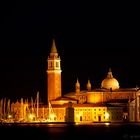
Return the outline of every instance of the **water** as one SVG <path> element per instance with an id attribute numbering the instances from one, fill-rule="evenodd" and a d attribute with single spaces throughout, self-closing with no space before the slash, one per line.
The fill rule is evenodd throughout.
<path id="1" fill-rule="evenodd" d="M 5 124 L 1 124 L 0 127 L 0 134 L 2 138 L 15 140 L 24 139 L 28 139 L 49 140 L 70 140 L 68 139 L 75 140 L 75 139 L 82 140 L 94 140 L 98 139 L 98 140 L 102 139 L 119 140 L 137 140 L 135 139 L 139 140 L 140 138 L 140 124 L 133 123 L 121 124 L 117 123 L 111 124 L 99 123 L 95 123 L 97 124 L 88 125 L 90 124 L 77 125 L 79 124 L 74 125 L 62 124 Z"/>

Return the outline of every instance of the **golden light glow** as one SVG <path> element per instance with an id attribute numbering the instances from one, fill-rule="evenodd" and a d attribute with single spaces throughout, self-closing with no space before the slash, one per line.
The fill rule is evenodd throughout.
<path id="1" fill-rule="evenodd" d="M 81 116 L 78 114 L 76 114 L 76 117 L 79 118 Z"/>
<path id="2" fill-rule="evenodd" d="M 107 111 L 105 114 L 105 118 L 108 119 L 109 119 L 109 113 Z"/>
<path id="3" fill-rule="evenodd" d="M 110 123 L 105 123 L 106 126 L 110 125 Z"/>
<path id="4" fill-rule="evenodd" d="M 81 123 L 77 122 L 76 121 L 75 125 L 79 125 Z"/>
<path id="5" fill-rule="evenodd" d="M 9 119 L 12 118 L 12 115 L 9 114 L 8 117 Z"/>
<path id="6" fill-rule="evenodd" d="M 32 120 L 34 120 L 32 119 L 36 116 L 33 114 L 29 114 L 29 119 Z"/>
<path id="7" fill-rule="evenodd" d="M 50 121 L 55 120 L 56 115 L 53 113 L 50 114 L 50 120 L 52 120 Z"/>

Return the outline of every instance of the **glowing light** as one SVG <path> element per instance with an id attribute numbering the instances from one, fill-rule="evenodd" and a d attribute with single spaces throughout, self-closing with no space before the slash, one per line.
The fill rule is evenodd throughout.
<path id="1" fill-rule="evenodd" d="M 50 117 L 50 120 L 54 120 L 56 116 L 54 113 L 51 113 L 49 117 Z"/>
<path id="2" fill-rule="evenodd" d="M 29 114 L 29 119 L 34 120 L 32 119 L 36 116 L 33 114 Z"/>
<path id="3" fill-rule="evenodd" d="M 79 125 L 78 121 L 77 123 L 76 121 L 75 125 Z"/>
<path id="4" fill-rule="evenodd" d="M 8 117 L 9 119 L 12 118 L 12 115 L 9 114 Z"/>
<path id="5" fill-rule="evenodd" d="M 109 119 L 109 113 L 107 111 L 105 114 L 105 118 L 108 119 Z"/>
<path id="6" fill-rule="evenodd" d="M 110 123 L 105 123 L 106 126 L 110 125 Z"/>
<path id="7" fill-rule="evenodd" d="M 81 116 L 78 114 L 75 116 L 78 118 Z"/>

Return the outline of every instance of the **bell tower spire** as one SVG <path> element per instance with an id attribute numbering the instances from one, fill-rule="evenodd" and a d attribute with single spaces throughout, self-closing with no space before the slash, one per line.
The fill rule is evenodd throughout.
<path id="1" fill-rule="evenodd" d="M 55 44 L 55 40 L 53 38 L 52 43 L 52 45 L 50 55 L 50 57 L 55 57 L 53 58 L 58 57 L 57 49 Z"/>
<path id="2" fill-rule="evenodd" d="M 61 61 L 57 51 L 54 39 L 53 38 L 51 50 L 50 53 L 50 55 L 48 57 L 48 62 L 47 77 L 48 75 L 47 79 L 48 83 L 47 82 L 48 86 L 47 84 L 48 90 L 48 103 L 52 100 L 57 99 L 55 98 L 61 97 L 61 68 L 60 61 Z"/>

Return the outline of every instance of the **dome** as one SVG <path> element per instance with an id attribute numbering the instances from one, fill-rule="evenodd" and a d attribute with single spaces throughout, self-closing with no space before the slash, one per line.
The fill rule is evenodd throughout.
<path id="1" fill-rule="evenodd" d="M 114 78 L 113 77 L 111 70 L 110 68 L 106 78 L 102 81 L 101 86 L 101 88 L 109 89 L 116 90 L 114 89 L 119 89 L 119 82 Z"/>

